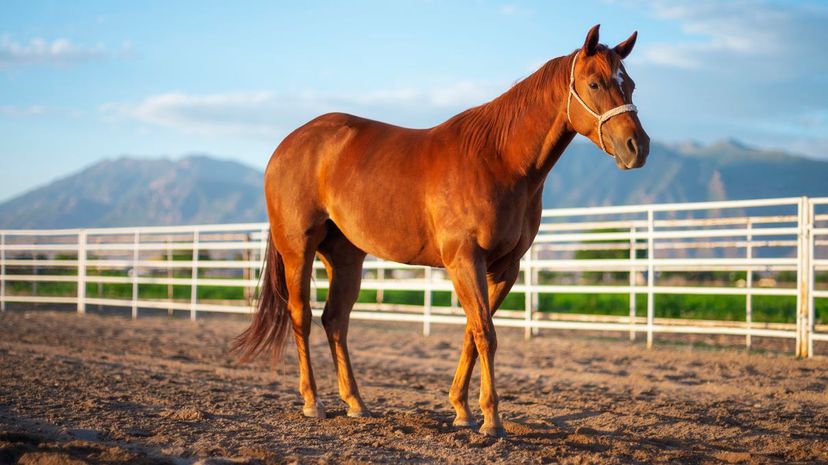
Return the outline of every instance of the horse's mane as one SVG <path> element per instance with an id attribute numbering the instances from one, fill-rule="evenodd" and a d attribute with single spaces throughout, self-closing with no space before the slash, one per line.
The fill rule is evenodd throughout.
<path id="1" fill-rule="evenodd" d="M 542 120 L 543 115 L 537 112 L 537 108 L 544 108 L 554 111 L 563 100 L 567 98 L 572 61 L 579 50 L 572 53 L 552 59 L 547 62 L 536 71 L 514 85 L 508 90 L 488 103 L 469 109 L 446 121 L 444 125 L 454 128 L 460 133 L 463 152 L 472 156 L 484 152 L 487 147 L 494 147 L 499 153 L 504 153 L 509 145 L 520 144 L 520 140 L 515 138 L 515 129 L 529 124 L 546 125 L 549 120 Z M 617 58 L 611 53 L 601 53 L 609 49 L 601 43 L 597 49 L 600 59 L 593 61 L 607 76 L 616 64 L 612 61 Z"/>
<path id="2" fill-rule="evenodd" d="M 551 59 L 533 73 L 517 83 L 504 93 L 487 103 L 467 110 L 446 121 L 443 125 L 455 128 L 460 133 L 463 152 L 471 154 L 481 152 L 485 147 L 493 145 L 497 150 L 503 150 L 509 141 L 516 125 L 526 125 L 529 119 L 538 117 L 530 111 L 544 106 L 552 111 L 558 98 L 565 98 L 563 93 L 568 88 L 569 68 L 573 54 Z"/>

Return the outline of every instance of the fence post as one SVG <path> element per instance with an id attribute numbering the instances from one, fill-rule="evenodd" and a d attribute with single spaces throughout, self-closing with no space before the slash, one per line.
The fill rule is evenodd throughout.
<path id="1" fill-rule="evenodd" d="M 630 328 L 629 337 L 630 341 L 634 341 L 636 338 L 636 331 L 635 327 L 636 317 L 636 285 L 637 269 L 635 261 L 637 257 L 637 244 L 635 235 L 636 231 L 634 223 L 630 228 L 630 246 L 629 257 L 631 264 L 629 274 L 629 285 L 630 289 L 629 296 L 629 306 Z"/>
<path id="2" fill-rule="evenodd" d="M 746 238 L 747 242 L 746 249 L 746 258 L 748 262 L 748 266 L 746 272 L 746 322 L 747 330 L 745 344 L 746 342 L 746 350 L 750 350 L 752 346 L 752 299 L 753 271 L 750 263 L 752 260 L 753 253 L 752 240 L 752 221 L 749 216 L 746 220 Z"/>
<path id="3" fill-rule="evenodd" d="M 191 287 L 190 314 L 190 320 L 195 321 L 197 317 L 196 304 L 197 306 L 197 294 L 198 274 L 199 252 L 199 238 L 200 236 L 198 228 L 193 233 L 192 256 Z"/>
<path id="4" fill-rule="evenodd" d="M 647 341 L 646 345 L 648 349 L 652 347 L 653 343 L 654 302 L 655 295 L 654 291 L 655 281 L 654 250 L 654 212 L 652 207 L 649 207 L 647 211 L 648 233 L 648 247 L 647 258 L 648 262 L 647 305 Z"/>
<path id="5" fill-rule="evenodd" d="M 5 260 L 5 233 L 0 233 L 0 311 L 6 311 L 5 290 L 6 279 Z"/>
<path id="6" fill-rule="evenodd" d="M 424 303 L 423 336 L 430 336 L 431 324 L 432 300 L 431 292 L 432 286 L 432 268 L 429 266 L 425 268 L 425 284 Z"/>
<path id="7" fill-rule="evenodd" d="M 86 310 L 85 306 L 86 294 L 86 271 L 87 252 L 86 248 L 87 244 L 87 233 L 85 230 L 81 230 L 78 234 L 77 265 L 77 273 L 78 277 L 77 286 L 77 313 L 84 314 Z"/>
<path id="8" fill-rule="evenodd" d="M 813 231 L 815 227 L 815 205 L 812 199 L 806 199 L 808 206 L 808 214 L 806 227 L 808 234 L 807 246 L 808 248 L 808 284 L 807 288 L 808 294 L 807 300 L 809 325 L 808 330 L 808 342 L 807 346 L 808 354 L 808 358 L 813 357 L 814 353 L 813 345 L 814 341 L 813 337 L 815 330 L 815 303 L 814 299 L 815 281 L 816 270 L 814 265 L 815 255 L 815 239 Z"/>
<path id="9" fill-rule="evenodd" d="M 796 350 L 795 356 L 798 358 L 809 357 L 810 338 L 809 305 L 809 260 L 810 252 L 806 249 L 810 246 L 808 222 L 808 202 L 806 197 L 801 197 L 798 203 L 798 227 L 797 260 L 798 265 L 797 276 L 797 327 Z"/>
<path id="10" fill-rule="evenodd" d="M 533 307 L 532 308 L 533 298 L 533 259 L 532 252 L 534 247 L 532 243 L 524 257 L 525 266 L 523 271 L 524 275 L 525 291 L 525 313 L 524 311 L 525 329 L 524 336 L 527 340 L 532 337 Z"/>
<path id="11" fill-rule="evenodd" d="M 797 269 L 796 273 L 797 287 L 796 307 L 795 338 L 795 357 L 799 358 L 801 356 L 802 340 L 802 320 L 801 316 L 802 296 L 801 279 L 803 274 L 802 241 L 802 215 L 801 198 L 797 205 L 797 238 L 796 253 Z"/>
<path id="12" fill-rule="evenodd" d="M 139 271 L 138 266 L 139 250 L 140 232 L 134 232 L 133 248 L 132 271 L 132 319 L 137 319 L 138 315 L 138 279 Z"/>
<path id="13" fill-rule="evenodd" d="M 174 312 L 172 304 L 174 295 L 174 290 L 173 285 L 171 281 L 174 277 L 173 266 L 173 253 L 169 236 L 166 237 L 165 244 L 167 248 L 166 252 L 167 264 L 167 273 L 166 273 L 168 281 L 167 287 L 168 309 L 168 316 L 173 316 Z"/>

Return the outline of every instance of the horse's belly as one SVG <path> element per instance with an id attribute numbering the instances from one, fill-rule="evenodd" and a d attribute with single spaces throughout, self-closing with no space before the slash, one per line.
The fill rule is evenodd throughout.
<path id="1" fill-rule="evenodd" d="M 350 241 L 360 249 L 374 256 L 387 260 L 409 264 L 441 266 L 438 253 L 421 219 L 413 216 L 412 209 L 401 205 L 388 206 L 367 200 L 356 208 L 338 207 L 329 208 L 330 218 Z"/>

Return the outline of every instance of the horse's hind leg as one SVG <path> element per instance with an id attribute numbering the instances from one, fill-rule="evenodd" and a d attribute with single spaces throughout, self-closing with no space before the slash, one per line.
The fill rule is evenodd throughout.
<path id="1" fill-rule="evenodd" d="M 305 416 L 312 417 L 325 418 L 325 410 L 319 398 L 311 364 L 309 342 L 312 315 L 310 305 L 310 282 L 312 271 L 313 260 L 317 246 L 324 236 L 326 230 L 321 226 L 308 231 L 299 239 L 295 236 L 289 241 L 279 241 L 283 244 L 277 244 L 282 255 L 285 268 L 285 279 L 288 292 L 288 308 L 296 341 L 300 374 L 299 390 L 304 399 L 303 412 Z"/>
<path id="2" fill-rule="evenodd" d="M 327 334 L 333 359 L 337 372 L 339 392 L 342 399 L 348 406 L 348 416 L 355 417 L 369 416 L 368 411 L 360 396 L 351 365 L 347 345 L 347 336 L 350 313 L 359 293 L 364 259 L 366 254 L 351 243 L 331 223 L 331 231 L 318 249 L 326 266 L 330 282 L 329 292 L 322 318 L 322 322 Z"/>

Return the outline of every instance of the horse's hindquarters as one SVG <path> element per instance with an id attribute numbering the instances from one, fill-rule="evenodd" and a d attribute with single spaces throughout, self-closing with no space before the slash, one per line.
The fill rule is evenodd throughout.
<path id="1" fill-rule="evenodd" d="M 285 237 L 303 234 L 330 219 L 352 243 L 361 249 L 378 257 L 405 263 L 440 264 L 430 238 L 424 196 L 427 167 L 423 166 L 423 154 L 416 141 L 422 131 L 399 128 L 345 114 L 330 114 L 318 118 L 296 130 L 282 142 L 269 163 L 265 178 L 265 188 L 271 224 L 280 229 Z"/>

